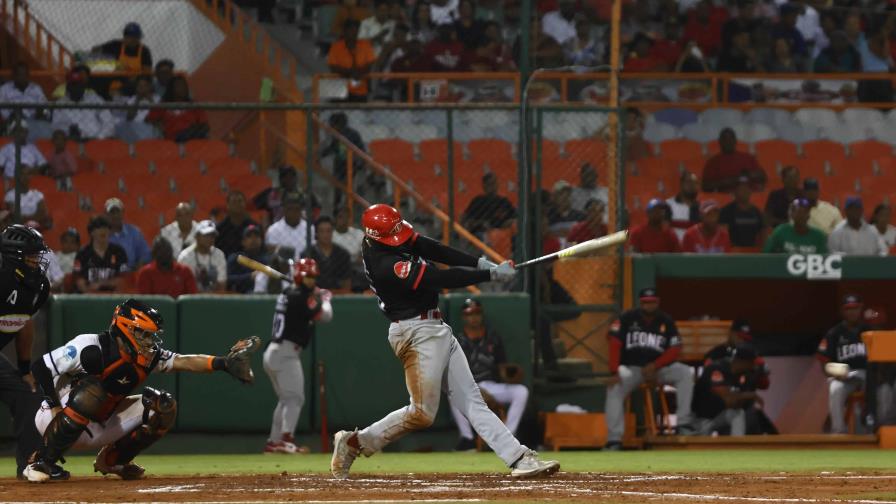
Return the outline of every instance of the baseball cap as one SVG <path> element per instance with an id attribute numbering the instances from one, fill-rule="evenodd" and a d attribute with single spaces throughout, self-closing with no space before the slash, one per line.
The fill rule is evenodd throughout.
<path id="1" fill-rule="evenodd" d="M 717 202 L 713 199 L 709 199 L 704 201 L 700 205 L 700 212 L 703 216 L 714 210 L 718 210 L 719 206 Z"/>
<path id="2" fill-rule="evenodd" d="M 748 341 L 752 341 L 752 336 L 751 327 L 749 323 L 746 319 L 737 319 L 732 322 L 730 330 L 736 333 L 743 339 Z"/>
<path id="3" fill-rule="evenodd" d="M 124 37 L 131 37 L 142 38 L 143 35 L 141 26 L 135 22 L 130 22 L 125 25 L 123 32 Z"/>
<path id="4" fill-rule="evenodd" d="M 803 185 L 803 190 L 815 190 L 819 189 L 819 181 L 815 178 L 805 178 Z"/>
<path id="5" fill-rule="evenodd" d="M 198 223 L 197 228 L 197 234 L 202 235 L 212 234 L 216 234 L 217 232 L 216 226 L 214 222 L 210 220 L 203 220 Z"/>
<path id="6" fill-rule="evenodd" d="M 465 314 L 478 313 L 482 311 L 482 306 L 480 302 L 475 299 L 469 298 L 464 301 L 464 307 L 462 312 Z"/>
<path id="7" fill-rule="evenodd" d="M 639 300 L 642 302 L 659 302 L 659 297 L 657 292 L 654 287 L 648 287 L 640 290 L 639 295 Z"/>
<path id="8" fill-rule="evenodd" d="M 659 198 L 652 198 L 648 203 L 645 210 L 649 211 L 659 207 L 665 207 L 666 205 L 665 201 Z"/>
<path id="9" fill-rule="evenodd" d="M 847 294 L 842 301 L 842 308 L 853 308 L 862 306 L 863 302 L 860 296 L 853 294 Z"/>
<path id="10" fill-rule="evenodd" d="M 124 204 L 122 200 L 116 197 L 113 197 L 106 200 L 104 207 L 106 212 L 110 212 L 114 209 L 123 210 L 124 208 Z"/>
<path id="11" fill-rule="evenodd" d="M 732 359 L 747 360 L 752 361 L 756 359 L 756 353 L 754 348 L 752 344 L 746 343 L 740 343 L 736 345 L 732 354 Z"/>
<path id="12" fill-rule="evenodd" d="M 279 178 L 282 178 L 287 175 L 291 173 L 296 175 L 296 171 L 294 167 L 290 165 L 283 165 L 285 166 L 281 166 L 278 170 L 278 174 Z"/>
<path id="13" fill-rule="evenodd" d="M 262 234 L 261 229 L 258 225 L 254 224 L 250 224 L 243 229 L 242 236 L 244 238 L 252 234 L 260 235 Z"/>
<path id="14" fill-rule="evenodd" d="M 844 208 L 853 208 L 851 207 L 859 208 L 863 208 L 863 204 L 861 198 L 857 196 L 851 196 L 846 198 Z"/>
<path id="15" fill-rule="evenodd" d="M 564 189 L 568 189 L 572 188 L 571 184 L 568 181 L 560 179 L 553 186 L 553 191 L 559 191 Z"/>

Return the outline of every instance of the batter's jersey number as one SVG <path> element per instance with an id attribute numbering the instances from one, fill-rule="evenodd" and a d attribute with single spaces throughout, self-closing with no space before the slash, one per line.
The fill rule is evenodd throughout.
<path id="1" fill-rule="evenodd" d="M 285 314 L 277 312 L 274 316 L 272 328 L 272 339 L 281 339 L 284 330 L 285 324 Z"/>

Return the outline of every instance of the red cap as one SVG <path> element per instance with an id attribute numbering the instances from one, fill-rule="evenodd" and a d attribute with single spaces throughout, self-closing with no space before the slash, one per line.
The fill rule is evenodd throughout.
<path id="1" fill-rule="evenodd" d="M 311 258 L 301 258 L 294 266 L 294 281 L 296 284 L 300 283 L 306 277 L 316 278 L 319 274 L 318 266 L 315 260 Z"/>
<path id="2" fill-rule="evenodd" d="M 405 242 L 413 236 L 413 228 L 408 222 L 403 220 L 398 210 L 391 206 L 384 204 L 376 204 L 369 207 L 364 213 L 362 217 L 362 226 L 367 237 L 381 243 L 392 246 L 399 246 Z"/>

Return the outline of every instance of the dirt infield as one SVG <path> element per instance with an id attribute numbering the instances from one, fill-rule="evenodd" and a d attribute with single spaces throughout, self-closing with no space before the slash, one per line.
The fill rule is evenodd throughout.
<path id="1" fill-rule="evenodd" d="M 150 477 L 138 482 L 126 482 L 111 478 L 76 478 L 68 482 L 35 484 L 0 478 L 0 500 L 16 502 L 56 502 L 65 501 L 88 502 L 187 502 L 306 501 L 329 502 L 444 502 L 564 500 L 570 502 L 645 502 L 659 499 L 688 502 L 823 502 L 896 504 L 896 473 L 847 473 L 804 475 L 766 474 L 630 474 L 560 473 L 549 479 L 517 480 L 504 475 L 460 474 L 387 476 L 360 474 L 345 482 L 337 482 L 322 474 L 293 474 L 245 476 Z"/>

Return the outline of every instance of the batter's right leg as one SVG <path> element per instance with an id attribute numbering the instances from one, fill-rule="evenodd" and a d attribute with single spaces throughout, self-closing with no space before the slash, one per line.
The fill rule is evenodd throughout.
<path id="1" fill-rule="evenodd" d="M 605 412 L 608 429 L 608 447 L 619 446 L 623 437 L 625 424 L 624 413 L 624 402 L 629 393 L 643 381 L 640 367 L 620 365 L 618 369 L 619 382 L 612 385 L 606 391 Z"/>

